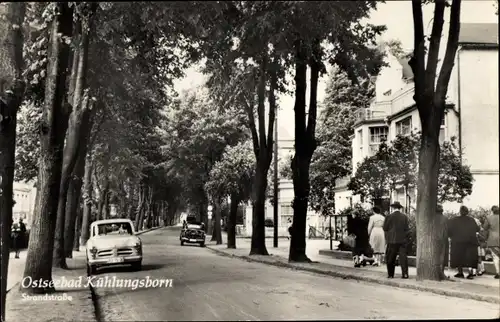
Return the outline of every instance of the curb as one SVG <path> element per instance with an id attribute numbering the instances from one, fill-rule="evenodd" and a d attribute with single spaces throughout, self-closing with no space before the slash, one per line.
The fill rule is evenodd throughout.
<path id="1" fill-rule="evenodd" d="M 6 294 L 8 294 L 10 290 L 11 290 L 16 287 L 19 286 L 20 282 L 19 280 L 18 282 L 17 282 L 9 288 L 6 290 Z"/>
<path id="2" fill-rule="evenodd" d="M 496 304 L 500 303 L 500 299 L 496 297 L 465 293 L 452 290 L 442 290 L 426 286 L 407 284 L 391 280 L 387 280 L 347 273 L 332 271 L 327 271 L 311 267 L 303 267 L 290 263 L 286 263 L 277 261 L 275 262 L 263 260 L 244 255 L 245 256 L 230 254 L 207 245 L 207 248 L 214 252 L 223 256 L 242 259 L 248 262 L 256 262 L 273 266 L 288 268 L 294 270 L 305 271 L 322 275 L 330 276 L 339 278 L 356 280 L 388 286 L 414 290 L 452 297 L 492 303 Z M 330 266 L 336 267 L 334 264 Z"/>

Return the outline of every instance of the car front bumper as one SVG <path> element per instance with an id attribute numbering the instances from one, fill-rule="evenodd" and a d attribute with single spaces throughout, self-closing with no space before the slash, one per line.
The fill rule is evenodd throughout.
<path id="1" fill-rule="evenodd" d="M 130 255 L 128 256 L 107 257 L 101 258 L 94 258 L 96 259 L 88 258 L 87 260 L 90 265 L 108 266 L 109 265 L 119 265 L 128 264 L 136 262 L 142 261 L 142 255 Z"/>
<path id="2" fill-rule="evenodd" d="M 181 237 L 181 241 L 191 243 L 196 243 L 205 242 L 205 238 L 195 237 L 197 238 Z"/>

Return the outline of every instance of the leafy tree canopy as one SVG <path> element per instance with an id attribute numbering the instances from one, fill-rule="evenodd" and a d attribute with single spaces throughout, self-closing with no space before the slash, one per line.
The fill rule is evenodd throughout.
<path id="1" fill-rule="evenodd" d="M 377 153 L 373 156 L 365 158 L 358 167 L 355 174 L 348 187 L 356 194 L 373 198 L 382 198 L 399 185 L 408 188 L 415 187 L 417 182 L 418 166 L 418 153 L 420 145 L 420 133 L 415 133 L 409 136 L 399 136 L 389 145 L 381 144 Z M 473 178 L 469 166 L 463 165 L 454 138 L 449 141 L 445 141 L 441 146 L 438 183 L 438 202 L 453 201 L 461 202 L 464 198 L 472 193 Z"/>

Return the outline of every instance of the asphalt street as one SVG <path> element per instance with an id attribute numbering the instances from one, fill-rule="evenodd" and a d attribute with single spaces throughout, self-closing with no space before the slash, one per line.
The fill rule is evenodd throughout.
<path id="1" fill-rule="evenodd" d="M 144 246 L 143 271 L 134 272 L 126 268 L 101 269 L 97 276 L 124 279 L 172 279 L 172 287 L 129 288 L 95 287 L 101 321 L 194 320 L 246 320 L 389 319 L 474 319 L 500 317 L 498 305 L 378 285 L 340 279 L 265 265 L 217 255 L 208 249 L 197 246 L 180 246 L 178 228 L 165 228 L 141 235 Z"/>

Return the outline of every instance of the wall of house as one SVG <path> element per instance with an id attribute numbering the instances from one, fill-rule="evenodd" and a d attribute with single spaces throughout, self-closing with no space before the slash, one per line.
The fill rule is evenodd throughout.
<path id="1" fill-rule="evenodd" d="M 498 50 L 462 50 L 460 53 L 460 69 L 461 79 L 460 83 L 461 93 L 460 111 L 462 126 L 462 146 L 464 157 L 471 166 L 471 170 L 476 171 L 499 171 L 499 159 L 498 155 L 499 151 L 498 112 L 499 107 L 498 102 Z"/>
<path id="2" fill-rule="evenodd" d="M 335 201 L 336 213 L 338 213 L 345 209 L 350 207 L 351 205 L 352 192 L 351 191 L 346 189 L 341 189 L 343 190 L 336 191 L 335 194 Z"/>
<path id="3" fill-rule="evenodd" d="M 470 166 L 475 179 L 473 193 L 466 201 L 472 205 L 499 204 L 499 133 L 498 112 L 499 108 L 498 97 L 498 50 L 478 50 L 462 49 L 459 54 L 460 81 L 460 116 L 462 131 L 462 148 L 464 161 Z"/>
<path id="4" fill-rule="evenodd" d="M 354 176 L 356 172 L 358 165 L 367 157 L 372 155 L 370 147 L 370 127 L 375 127 L 386 126 L 386 124 L 383 120 L 379 122 L 371 122 L 367 124 L 362 124 L 355 128 L 355 132 L 352 141 L 352 152 L 353 150 L 352 159 L 352 175 Z"/>
<path id="5" fill-rule="evenodd" d="M 36 190 L 31 183 L 26 183 L 14 182 L 14 193 L 13 197 L 15 201 L 15 204 L 13 208 L 13 220 L 16 221 L 21 217 L 28 228 L 31 226 L 31 221 L 32 221 L 35 202 L 36 196 Z"/>
<path id="6" fill-rule="evenodd" d="M 391 54 L 387 50 L 385 61 L 388 65 L 382 68 L 376 80 L 375 88 L 376 94 L 376 101 L 379 102 L 390 100 L 394 93 L 398 91 L 406 85 L 402 78 L 402 67 L 398 60 Z M 390 95 L 385 95 L 388 91 L 392 91 Z"/>
<path id="7" fill-rule="evenodd" d="M 421 130 L 420 118 L 419 117 L 418 111 L 419 110 L 415 109 L 409 112 L 399 116 L 391 121 L 389 128 L 389 135 L 388 140 L 390 141 L 394 140 L 397 136 L 397 128 L 396 124 L 410 116 L 411 116 L 412 121 L 412 130 L 413 132 L 417 132 Z"/>

